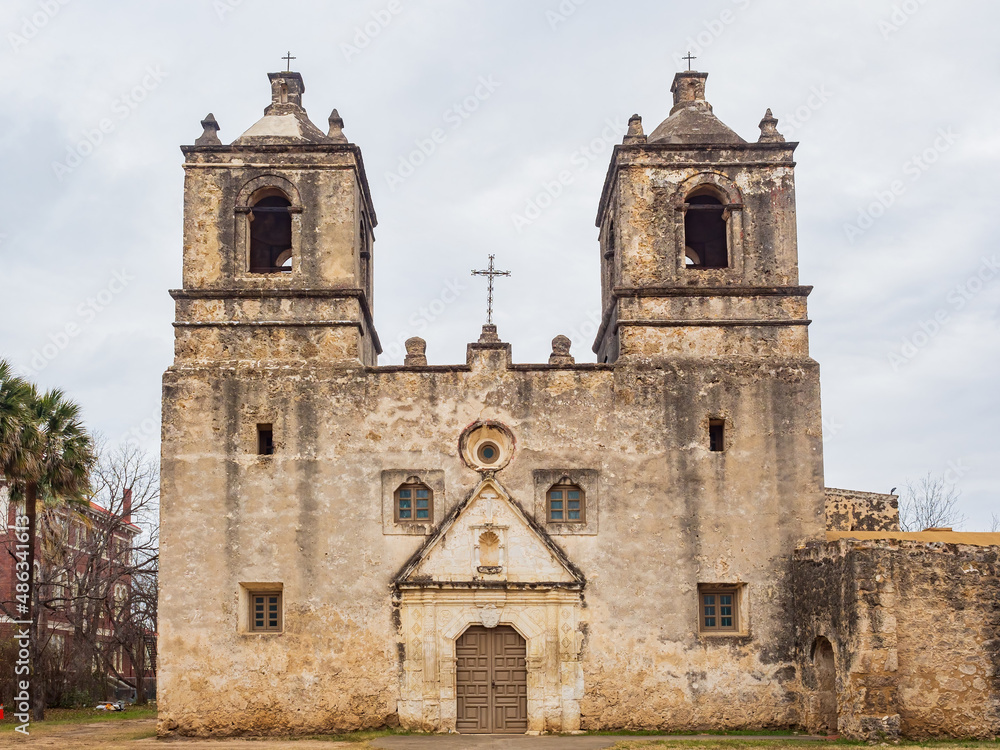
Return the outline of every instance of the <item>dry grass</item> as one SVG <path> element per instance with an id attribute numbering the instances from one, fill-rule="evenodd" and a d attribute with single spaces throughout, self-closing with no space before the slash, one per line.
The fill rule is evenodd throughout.
<path id="1" fill-rule="evenodd" d="M 936 740 L 921 742 L 907 742 L 874 744 L 842 740 L 832 741 L 807 741 L 794 738 L 771 740 L 756 740 L 746 737 L 720 740 L 682 739 L 669 739 L 650 741 L 624 741 L 618 743 L 608 750 L 637 750 L 641 748 L 669 748 L 675 750 L 758 750 L 762 748 L 770 748 L 774 750 L 845 750 L 850 747 L 897 747 L 903 750 L 922 748 L 937 750 L 966 750 L 964 749 L 1000 750 L 1000 740 Z"/>

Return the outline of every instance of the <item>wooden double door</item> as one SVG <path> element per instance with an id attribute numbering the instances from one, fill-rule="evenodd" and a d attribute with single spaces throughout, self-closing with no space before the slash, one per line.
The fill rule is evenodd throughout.
<path id="1" fill-rule="evenodd" d="M 468 629 L 456 642 L 457 730 L 462 733 L 525 733 L 527 729 L 527 694 L 526 641 L 510 626 L 499 626 L 491 630 L 477 625 Z"/>

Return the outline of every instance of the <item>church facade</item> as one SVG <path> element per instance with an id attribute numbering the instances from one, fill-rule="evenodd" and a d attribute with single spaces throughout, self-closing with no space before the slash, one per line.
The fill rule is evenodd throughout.
<path id="1" fill-rule="evenodd" d="M 306 116 L 299 73 L 270 74 L 272 101 L 261 120 L 226 146 L 211 114 L 196 145 L 185 147 L 184 288 L 176 290 L 175 361 L 163 379 L 160 732 L 202 735 L 301 733 L 395 725 L 431 731 L 514 733 L 626 728 L 684 729 L 805 726 L 860 737 L 907 732 L 987 734 L 998 727 L 998 613 L 984 611 L 980 637 L 967 645 L 982 706 L 954 726 L 921 724 L 882 631 L 897 600 L 873 601 L 855 544 L 888 548 L 853 534 L 898 532 L 893 497 L 831 491 L 824 487 L 819 368 L 808 352 L 807 288 L 798 279 L 793 152 L 768 111 L 756 141 L 748 142 L 716 119 L 705 97 L 706 73 L 678 73 L 670 115 L 648 135 L 636 115 L 612 157 L 598 210 L 603 318 L 591 363 L 574 362 L 565 337 L 556 337 L 549 363 L 521 365 L 490 324 L 458 365 L 428 365 L 422 340 L 409 340 L 404 366 L 381 366 L 373 312 L 374 230 L 377 224 L 360 149 L 348 141 L 335 109 L 324 133 Z M 955 577 L 969 559 L 985 571 L 968 594 L 969 606 L 997 581 L 996 547 L 970 539 L 946 549 Z M 887 586 L 902 563 L 887 564 L 875 588 Z M 915 539 L 910 561 L 938 552 Z"/>

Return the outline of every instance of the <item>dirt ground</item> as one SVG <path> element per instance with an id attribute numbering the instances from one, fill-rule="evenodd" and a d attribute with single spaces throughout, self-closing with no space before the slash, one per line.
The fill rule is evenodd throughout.
<path id="1" fill-rule="evenodd" d="M 228 750 L 233 747 L 248 750 L 308 750 L 312 748 L 332 749 L 351 747 L 359 750 L 367 747 L 367 743 L 357 743 L 318 741 L 284 741 L 228 740 L 215 741 L 182 739 L 163 741 L 155 739 L 156 719 L 140 719 L 86 724 L 67 724 L 51 726 L 40 725 L 32 728 L 30 736 L 26 738 L 10 732 L 0 733 L 0 748 L 56 748 L 62 750 L 147 750 L 154 747 L 160 750 Z"/>
<path id="2" fill-rule="evenodd" d="M 32 728 L 31 736 L 26 738 L 7 731 L 0 734 L 0 748 L 57 748 L 61 750 L 233 750 L 331 750 L 338 748 L 353 748 L 357 750 L 553 750 L 641 750 L 645 748 L 667 748 L 672 750 L 844 750 L 845 746 L 820 739 L 788 736 L 769 740 L 753 736 L 721 739 L 709 737 L 679 737 L 662 738 L 581 736 L 577 737 L 545 736 L 541 737 L 490 735 L 389 736 L 364 741 L 345 742 L 320 739 L 300 739 L 278 740 L 256 739 L 205 740 L 181 738 L 158 740 L 155 736 L 156 720 L 151 718 L 130 720 L 42 725 Z M 971 741 L 935 744 L 934 750 L 951 750 L 1000 748 L 1000 743 Z M 907 748 L 920 748 L 915 744 L 906 744 Z"/>

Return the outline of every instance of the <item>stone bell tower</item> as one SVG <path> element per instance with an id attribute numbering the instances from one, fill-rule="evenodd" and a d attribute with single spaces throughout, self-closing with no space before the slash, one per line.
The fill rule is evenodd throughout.
<path id="1" fill-rule="evenodd" d="M 797 144 L 784 142 L 769 109 L 760 124 L 761 134 L 756 143 L 747 142 L 717 118 L 705 97 L 706 72 L 687 71 L 676 74 L 672 87 L 673 106 L 668 117 L 647 137 L 636 114 L 622 145 L 616 147 L 603 190 L 598 217 L 602 257 L 603 323 L 593 349 L 601 362 L 614 362 L 620 357 L 808 357 L 806 301 L 810 288 L 798 286 L 793 152 Z"/>
<path id="2" fill-rule="evenodd" d="M 377 224 L 360 149 L 343 135 L 343 121 L 334 109 L 325 135 L 309 119 L 302 103 L 305 85 L 299 72 L 270 73 L 271 102 L 258 122 L 228 146 L 218 139 L 219 125 L 211 114 L 202 122 L 205 131 L 193 146 L 182 147 L 185 163 L 183 289 L 171 292 L 176 302 L 175 364 L 260 362 L 266 365 L 294 362 L 375 364 L 381 350 L 372 320 L 373 229 Z"/>

